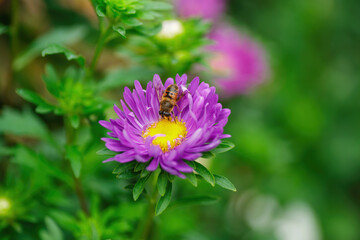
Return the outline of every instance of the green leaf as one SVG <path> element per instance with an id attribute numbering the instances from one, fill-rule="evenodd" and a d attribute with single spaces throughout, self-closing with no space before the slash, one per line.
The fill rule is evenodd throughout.
<path id="1" fill-rule="evenodd" d="M 211 152 L 203 152 L 202 154 L 202 158 L 211 159 L 215 157 L 215 154 Z"/>
<path id="2" fill-rule="evenodd" d="M 169 181 L 172 182 L 174 181 L 175 177 L 175 175 L 169 174 L 167 174 L 168 178 Z"/>
<path id="3" fill-rule="evenodd" d="M 105 148 L 98 150 L 96 153 L 96 154 L 101 155 L 113 156 L 116 155 L 116 152 L 114 152 L 106 148 Z"/>
<path id="4" fill-rule="evenodd" d="M 76 146 L 67 146 L 66 149 L 66 158 L 70 161 L 73 172 L 76 178 L 79 178 L 80 176 L 82 164 L 81 162 L 82 158 L 82 154 L 81 153 Z"/>
<path id="5" fill-rule="evenodd" d="M 142 172 L 148 164 L 146 163 L 144 163 L 138 162 L 135 167 L 134 170 L 134 172 L 140 172 L 141 171 Z"/>
<path id="6" fill-rule="evenodd" d="M 198 185 L 197 179 L 195 174 L 193 172 L 191 173 L 184 173 L 184 176 L 185 174 L 187 180 L 194 186 L 197 187 Z"/>
<path id="7" fill-rule="evenodd" d="M 139 173 L 133 171 L 133 169 L 127 169 L 119 173 L 116 177 L 116 178 L 123 179 L 131 179 L 139 176 Z"/>
<path id="8" fill-rule="evenodd" d="M 51 111 L 55 109 L 55 106 L 53 106 L 48 103 L 43 99 L 36 93 L 30 90 L 24 89 L 18 89 L 17 88 L 16 93 L 26 100 L 34 104 L 38 105 L 39 109 L 39 113 L 45 113 L 49 111 Z"/>
<path id="9" fill-rule="evenodd" d="M 106 9 L 104 7 L 97 5 L 95 9 L 97 16 L 101 17 L 105 17 L 106 15 Z"/>
<path id="10" fill-rule="evenodd" d="M 215 179 L 215 183 L 220 186 L 224 188 L 235 192 L 237 191 L 235 187 L 230 181 L 229 179 L 223 176 L 218 175 L 214 174 Z"/>
<path id="11" fill-rule="evenodd" d="M 158 191 L 161 196 L 164 196 L 168 182 L 167 173 L 163 171 L 159 174 L 159 176 L 157 182 L 157 187 Z"/>
<path id="12" fill-rule="evenodd" d="M 162 198 L 161 196 L 156 205 L 156 209 L 155 212 L 156 216 L 160 215 L 169 205 L 171 200 L 172 192 L 172 185 L 170 182 L 168 185 L 167 183 L 166 191 L 163 197 Z"/>
<path id="13" fill-rule="evenodd" d="M 117 164 L 119 165 L 111 172 L 114 174 L 119 174 L 127 170 L 131 169 L 135 166 L 136 162 L 137 161 L 132 161 L 130 162 Z M 113 151 L 112 153 L 114 154 Z"/>
<path id="14" fill-rule="evenodd" d="M 206 205 L 215 203 L 220 200 L 219 199 L 218 197 L 210 196 L 194 196 L 196 197 L 191 197 L 180 199 L 178 199 L 171 204 L 171 207 L 180 207 L 192 205 Z"/>
<path id="15" fill-rule="evenodd" d="M 124 38 L 126 38 L 126 29 L 124 27 L 118 26 L 114 26 L 112 27 L 114 31 L 118 33 Z"/>
<path id="16" fill-rule="evenodd" d="M 151 176 L 151 172 L 149 172 L 149 174 L 147 176 L 140 178 L 139 179 L 136 183 L 133 189 L 133 198 L 135 202 L 139 197 L 143 191 L 146 183 L 150 176 Z"/>
<path id="17" fill-rule="evenodd" d="M 85 60 L 83 56 L 81 56 L 77 55 L 70 50 L 65 47 L 58 44 L 52 44 L 42 51 L 42 56 L 50 55 L 55 54 L 63 53 L 67 59 L 68 60 L 76 60 L 82 68 L 83 66 L 84 68 Z"/>
<path id="18" fill-rule="evenodd" d="M 70 123 L 73 128 L 77 129 L 79 127 L 80 123 L 80 117 L 77 115 L 73 115 L 69 117 Z"/>
<path id="19" fill-rule="evenodd" d="M 19 136 L 23 136 L 32 137 L 38 139 L 48 140 L 49 136 L 49 133 L 46 126 L 37 115 L 34 114 L 31 110 L 27 109 L 23 110 L 23 112 L 18 111 L 7 107 L 5 107 L 2 112 L 0 118 L 0 133 L 8 133 L 13 134 Z"/>
<path id="20" fill-rule="evenodd" d="M 194 162 L 196 167 L 195 169 L 196 171 L 202 178 L 213 186 L 215 186 L 215 179 L 212 173 L 205 167 L 201 164 L 197 162 Z"/>
<path id="21" fill-rule="evenodd" d="M 8 30 L 8 26 L 6 26 L 0 23 L 0 35 L 7 32 Z"/>
<path id="22" fill-rule="evenodd" d="M 56 97 L 59 97 L 59 79 L 56 72 L 54 68 L 51 64 L 47 64 L 45 67 L 45 75 L 43 75 L 43 78 L 42 78 L 46 85 L 47 90 L 53 95 Z"/>
<path id="23" fill-rule="evenodd" d="M 147 9 L 154 10 L 170 10 L 174 7 L 170 4 L 165 2 L 156 1 L 152 1 L 150 2 L 146 5 Z"/>
<path id="24" fill-rule="evenodd" d="M 40 233 L 40 239 L 43 240 L 62 240 L 64 239 L 63 236 L 61 229 L 59 227 L 53 219 L 47 216 L 46 218 L 45 216 L 45 222 L 47 229 L 45 230 L 41 230 Z"/>
<path id="25" fill-rule="evenodd" d="M 87 33 L 87 28 L 83 26 L 73 26 L 71 27 L 59 27 L 51 31 L 46 32 L 46 33 L 38 38 L 33 42 L 30 45 L 26 50 L 19 54 L 19 56 L 15 59 L 14 63 L 14 67 L 16 70 L 20 70 L 33 60 L 35 58 L 40 55 L 41 51 L 47 47 L 52 44 L 56 44 L 69 45 L 76 43 L 83 39 Z"/>
<path id="26" fill-rule="evenodd" d="M 137 19 L 134 17 L 123 17 L 122 19 L 123 23 L 131 27 L 139 26 L 142 25 L 142 22 L 141 22 Z"/>
<path id="27" fill-rule="evenodd" d="M 231 142 L 223 140 L 219 145 L 218 147 L 210 151 L 213 153 L 218 154 L 216 153 L 221 153 L 226 152 L 232 149 L 235 145 Z"/>

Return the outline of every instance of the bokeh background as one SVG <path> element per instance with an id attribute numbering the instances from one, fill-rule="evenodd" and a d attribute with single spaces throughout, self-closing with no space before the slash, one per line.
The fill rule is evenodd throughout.
<path id="1" fill-rule="evenodd" d="M 196 188 L 182 180 L 176 180 L 175 195 L 210 195 L 220 199 L 215 202 L 204 198 L 201 205 L 170 208 L 154 220 L 153 239 L 233 239 L 256 240 L 260 239 L 299 240 L 360 240 L 360 87 L 360 2 L 355 0 L 315 0 L 311 1 L 283 0 L 228 0 L 222 16 L 212 21 L 214 25 L 223 22 L 230 23 L 239 33 L 251 37 L 264 51 L 268 71 L 262 82 L 232 96 L 220 95 L 222 104 L 232 110 L 226 130 L 235 146 L 232 150 L 205 162 L 213 172 L 228 177 L 237 188 L 237 193 L 213 187 L 203 182 Z M 22 100 L 14 91 L 18 88 L 32 89 L 51 101 L 51 97 L 41 79 L 47 62 L 51 62 L 60 72 L 70 65 L 62 56 L 41 57 L 40 53 L 49 43 L 56 42 L 69 46 L 89 59 L 93 53 L 97 37 L 97 17 L 89 1 L 51 0 L 0 0 L 0 32 L 12 22 L 11 4 L 19 3 L 16 19 L 18 38 L 14 44 L 5 31 L 0 38 L 0 239 L 127 239 L 136 229 L 136 222 L 141 219 L 146 205 L 144 201 L 133 202 L 130 193 L 125 189 L 126 183 L 110 173 L 115 165 L 101 163 L 103 158 L 95 153 L 103 146 L 100 140 L 95 139 L 84 157 L 81 177 L 85 195 L 91 210 L 91 219 L 80 212 L 68 167 L 56 153 L 52 142 L 65 142 L 62 118 L 53 114 L 37 115 L 34 110 L 35 106 Z M 172 71 L 161 65 L 146 68 L 138 64 L 133 68 L 133 55 L 127 52 L 137 40 L 129 38 L 111 41 L 104 50 L 97 66 L 97 75 L 105 90 L 103 94 L 109 102 L 116 102 L 121 98 L 124 85 L 132 86 L 134 78 L 149 82 L 156 71 L 163 77 L 175 77 Z M 188 74 L 209 81 L 216 78 L 201 67 L 194 66 Z M 93 136 L 85 129 L 79 130 L 79 142 L 86 142 Z M 150 53 L 139 52 L 137 58 Z M 147 61 L 156 55 L 149 54 Z M 204 26 L 195 26 L 198 30 Z"/>

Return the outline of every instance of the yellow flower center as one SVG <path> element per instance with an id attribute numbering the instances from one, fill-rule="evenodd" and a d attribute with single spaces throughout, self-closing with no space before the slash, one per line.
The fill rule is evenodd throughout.
<path id="1" fill-rule="evenodd" d="M 158 134 L 162 135 L 155 138 L 152 142 L 153 145 L 159 145 L 163 152 L 167 152 L 177 146 L 181 144 L 181 143 L 185 138 L 187 134 L 187 130 L 184 122 L 176 119 L 174 121 L 165 119 L 160 119 L 159 121 L 152 124 L 142 133 L 142 137 L 145 139 L 150 136 L 154 136 Z"/>

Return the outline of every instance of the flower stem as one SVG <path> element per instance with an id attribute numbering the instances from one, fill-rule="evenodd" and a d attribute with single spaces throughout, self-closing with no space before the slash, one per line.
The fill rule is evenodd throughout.
<path id="1" fill-rule="evenodd" d="M 70 165 L 71 170 L 72 178 L 73 178 L 75 191 L 81 207 L 86 216 L 90 216 L 89 210 L 87 204 L 85 196 L 80 178 L 76 178 L 76 177 Z M 69 146 L 73 144 L 75 139 L 75 131 L 72 127 L 70 123 L 66 117 L 63 119 L 65 120 L 66 136 L 66 145 Z M 69 163 L 70 164 L 70 161 L 68 161 Z"/>
<path id="2" fill-rule="evenodd" d="M 152 193 L 149 199 L 149 202 L 146 216 L 143 221 L 140 222 L 136 232 L 135 233 L 133 237 L 133 240 L 146 240 L 151 239 L 151 235 L 152 231 L 151 230 L 153 225 L 153 221 L 155 216 L 155 207 L 158 193 L 156 188 L 157 180 L 159 173 L 157 170 L 153 175 L 153 180 L 150 187 L 152 192 L 150 193 Z"/>
<path id="3" fill-rule="evenodd" d="M 109 26 L 106 30 L 102 30 L 101 28 L 101 31 L 98 42 L 97 43 L 94 55 L 91 62 L 90 68 L 90 72 L 93 73 L 94 71 L 99 58 L 105 43 L 106 43 L 108 36 L 111 31 L 111 25 L 109 25 Z"/>

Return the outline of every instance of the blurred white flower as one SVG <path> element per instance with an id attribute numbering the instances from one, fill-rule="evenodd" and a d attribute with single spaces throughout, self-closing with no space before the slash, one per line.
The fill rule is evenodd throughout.
<path id="1" fill-rule="evenodd" d="M 306 203 L 302 202 L 297 202 L 299 203 L 294 203 L 287 207 L 281 216 L 277 220 L 275 226 L 275 234 L 278 240 L 319 240 L 321 239 L 318 226 L 316 220 L 315 216 L 312 210 Z"/>
<path id="2" fill-rule="evenodd" d="M 183 26 L 181 22 L 177 20 L 166 20 L 162 22 L 162 27 L 161 31 L 156 35 L 160 38 L 163 38 L 170 39 L 184 32 Z"/>

